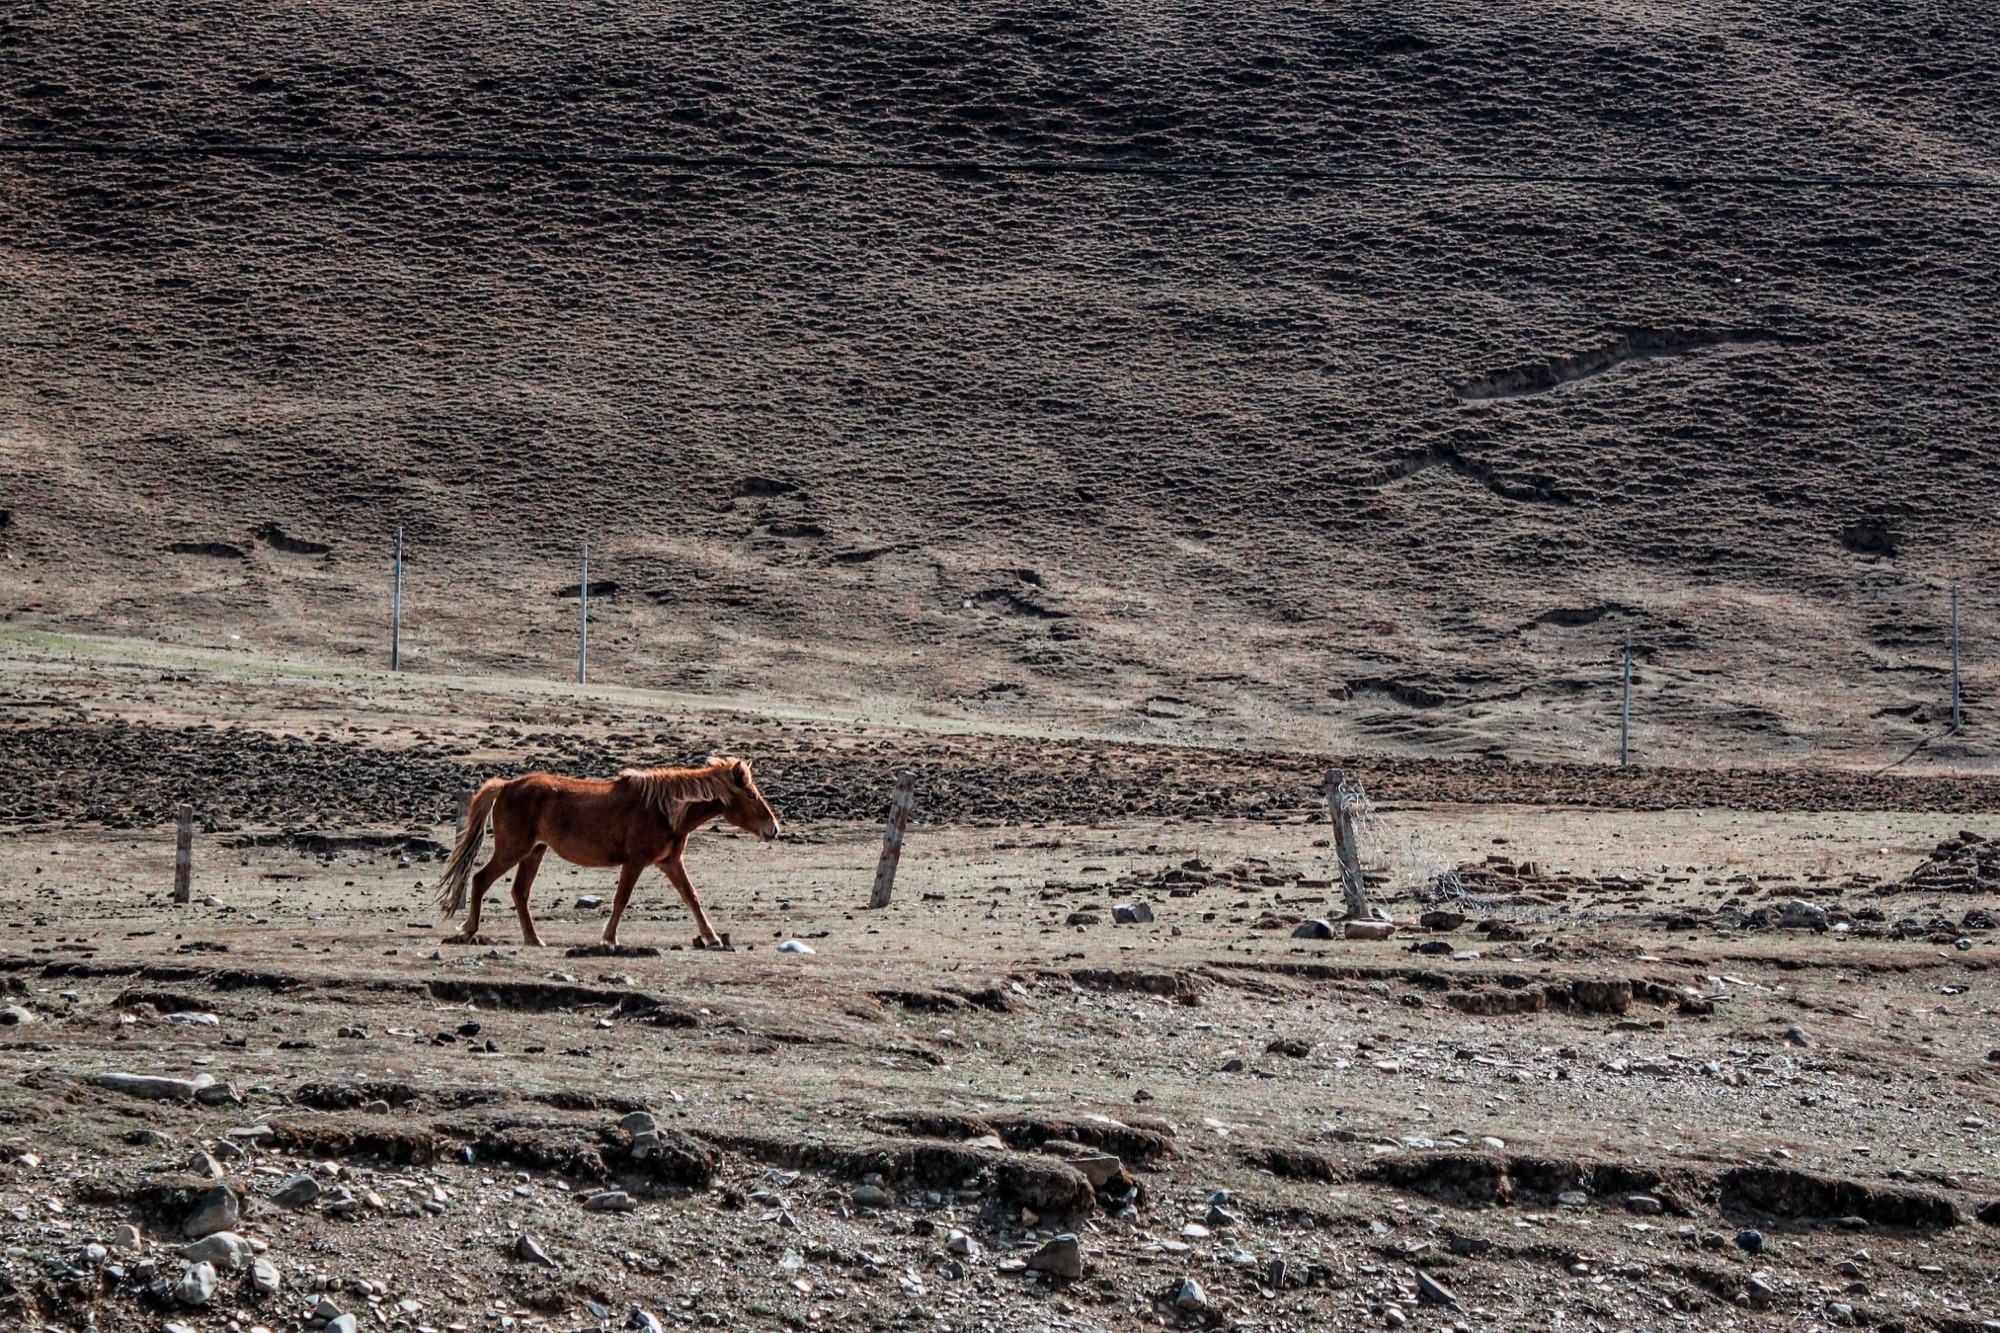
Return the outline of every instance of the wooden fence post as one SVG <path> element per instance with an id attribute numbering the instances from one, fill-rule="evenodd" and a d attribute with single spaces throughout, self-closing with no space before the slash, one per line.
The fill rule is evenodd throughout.
<path id="1" fill-rule="evenodd" d="M 193 827 L 193 813 L 191 805 L 183 804 L 178 807 L 178 820 L 174 878 L 174 900 L 178 905 L 191 903 L 191 862 Z"/>
<path id="2" fill-rule="evenodd" d="M 1327 781 L 1327 800 L 1333 831 L 1348 919 L 1364 919 L 1372 915 L 1361 867 L 1352 809 L 1357 794 L 1345 784 L 1341 770 L 1336 767 L 1329 770 Z"/>
<path id="3" fill-rule="evenodd" d="M 875 876 L 869 907 L 873 909 L 885 908 L 890 904 L 893 882 L 900 860 L 907 822 L 914 794 L 914 775 L 906 772 L 898 777 L 892 798 L 882 849 Z"/>
<path id="4" fill-rule="evenodd" d="M 582 545 L 581 552 L 579 595 L 579 638 L 577 668 L 578 684 L 587 684 L 587 650 L 589 603 L 589 567 L 588 544 L 586 540 Z"/>

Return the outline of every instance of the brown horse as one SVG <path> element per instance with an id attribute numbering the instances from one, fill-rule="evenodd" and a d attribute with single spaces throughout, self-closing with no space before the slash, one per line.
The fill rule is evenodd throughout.
<path id="1" fill-rule="evenodd" d="M 781 822 L 756 785 L 747 760 L 714 758 L 705 768 L 626 770 L 613 780 L 571 778 L 547 773 L 486 780 L 469 800 L 466 823 L 437 889 L 444 918 L 449 921 L 464 907 L 470 878 L 471 908 L 460 938 L 471 939 L 478 933 L 483 897 L 495 881 L 518 864 L 512 895 L 525 943 L 542 946 L 529 907 L 529 893 L 544 852 L 552 848 L 564 860 L 586 867 L 621 867 L 613 908 L 602 937 L 605 944 L 616 946 L 619 924 L 637 880 L 647 866 L 659 865 L 694 915 L 699 944 L 722 948 L 684 867 L 682 854 L 690 834 L 717 817 L 768 841 L 778 836 Z M 494 832 L 494 855 L 472 875 L 490 811 Z"/>

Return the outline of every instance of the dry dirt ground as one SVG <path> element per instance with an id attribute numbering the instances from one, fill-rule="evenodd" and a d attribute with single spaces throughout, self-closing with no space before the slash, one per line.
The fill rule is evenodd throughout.
<path id="1" fill-rule="evenodd" d="M 0 152 L 0 614 L 18 624 L 379 663 L 392 529 L 409 536 L 408 652 L 423 670 L 561 675 L 569 658 L 578 542 L 591 542 L 605 680 L 979 726 L 999 722 L 1204 742 L 1282 737 L 1304 748 L 1604 760 L 1624 634 L 1639 653 L 1637 747 L 1649 761 L 1887 760 L 1943 729 L 1948 580 L 1964 579 L 1973 716 L 1991 700 L 2000 596 L 2000 334 L 1987 314 L 2000 272 L 1995 6 L 1792 0 L 1660 5 L 1372 0 L 1313 6 L 701 5 L 16 0 L 0 12 L 0 141 L 351 146 L 417 155 L 383 162 Z M 1988 188 L 1412 181 L 647 167 L 423 158 L 428 151 L 517 148 L 738 157 L 1310 165 L 1430 178 L 1462 171 L 1963 178 Z M 1978 726 L 1928 752 L 1948 764 L 1992 765 L 1994 731 Z"/>
<path id="2" fill-rule="evenodd" d="M 0 980 L 17 1023 L 0 1030 L 0 1219 L 7 1328 L 309 1330 L 337 1311 L 396 1330 L 665 1327 L 990 1329 L 1249 1328 L 1991 1328 L 2000 1317 L 2000 1008 L 1993 989 L 2000 867 L 1991 793 L 1978 780 L 1741 773 L 1708 775 L 1737 808 L 1687 798 L 1699 774 L 1348 760 L 1375 800 L 1361 827 L 1375 898 L 1400 924 L 1386 942 L 1296 939 L 1296 924 L 1339 911 L 1312 759 L 704 714 L 629 693 L 297 672 L 225 658 L 142 662 L 130 646 L 77 644 L 75 654 L 13 650 L 0 710 L 7 835 L 0 843 Z M 791 830 L 778 845 L 707 832 L 689 863 L 735 953 L 698 952 L 663 880 L 643 884 L 619 957 L 595 953 L 607 876 L 550 863 L 536 886 L 547 950 L 525 950 L 496 913 L 485 944 L 444 944 L 427 895 L 456 793 L 478 775 L 552 760 L 602 772 L 593 744 L 649 761 L 697 758 L 710 741 L 751 752 Z M 180 1300 L 185 1224 L 223 1189 L 269 1272 L 221 1271 L 207 1307 Z M 863 910 L 890 774 L 920 772 L 918 813 L 890 909 Z M 195 904 L 170 904 L 172 800 L 197 803 Z M 138 1098 L 96 1081 L 109 1072 L 212 1081 L 190 1100 Z M 1113 908 L 1139 901 L 1155 919 L 1121 924 Z"/>

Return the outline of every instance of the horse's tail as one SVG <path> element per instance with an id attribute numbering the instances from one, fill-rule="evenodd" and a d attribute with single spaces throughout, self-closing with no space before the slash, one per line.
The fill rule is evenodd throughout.
<path id="1" fill-rule="evenodd" d="M 468 883 L 483 842 L 490 809 L 508 779 L 492 778 L 481 784 L 467 802 L 465 823 L 447 866 L 437 885 L 438 902 L 444 921 L 456 917 L 465 906 Z"/>

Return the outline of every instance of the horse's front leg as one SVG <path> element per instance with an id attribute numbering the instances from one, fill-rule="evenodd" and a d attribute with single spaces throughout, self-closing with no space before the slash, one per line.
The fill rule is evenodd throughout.
<path id="1" fill-rule="evenodd" d="M 678 892 L 694 918 L 699 940 L 710 947 L 717 948 L 726 947 L 709 922 L 700 899 L 685 869 L 682 857 L 685 841 L 675 842 L 660 866 Z"/>
<path id="2" fill-rule="evenodd" d="M 603 931 L 602 940 L 605 945 L 617 946 L 619 925 L 635 885 L 646 865 L 643 859 L 634 856 L 622 867 L 610 916 Z"/>

